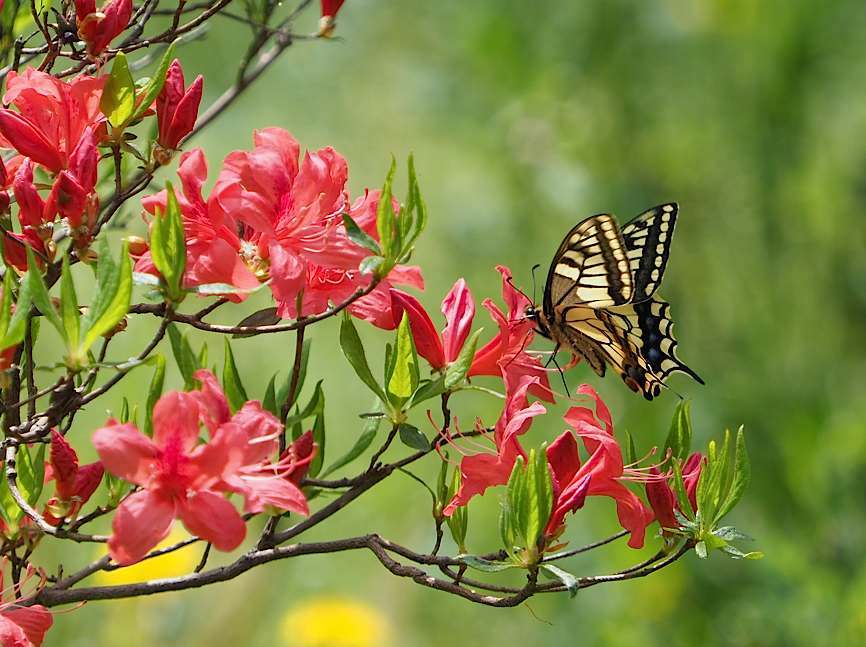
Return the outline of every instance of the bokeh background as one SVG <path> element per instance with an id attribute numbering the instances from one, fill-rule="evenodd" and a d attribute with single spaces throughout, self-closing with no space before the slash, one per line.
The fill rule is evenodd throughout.
<path id="1" fill-rule="evenodd" d="M 251 146 L 251 130 L 272 125 L 287 128 L 308 148 L 332 145 L 349 159 L 352 195 L 381 183 L 392 153 L 402 162 L 413 150 L 432 220 L 416 251 L 429 285 L 423 299 L 432 312 L 456 277 L 466 276 L 477 299 L 499 296 L 498 262 L 509 265 L 528 290 L 532 264 L 547 264 L 563 233 L 582 217 L 605 210 L 627 218 L 660 201 L 679 200 L 681 217 L 663 292 L 674 306 L 682 357 L 708 382 L 706 388 L 676 377 L 672 386 L 692 400 L 698 443 L 745 424 L 754 476 L 746 499 L 729 520 L 753 536 L 767 558 L 756 563 L 688 557 L 649 579 L 585 590 L 575 599 L 544 595 L 515 610 L 489 610 L 391 577 L 365 552 L 284 561 L 208 589 L 115 603 L 96 603 L 57 617 L 49 645 L 138 645 L 435 646 L 456 644 L 860 645 L 866 632 L 866 432 L 866 324 L 866 9 L 861 0 L 657 0 L 390 2 L 348 0 L 340 16 L 337 42 L 300 41 L 232 108 L 193 142 L 207 151 L 213 176 L 227 151 Z M 399 474 L 311 534 L 311 538 L 373 531 L 424 550 L 431 541 L 430 499 L 421 487 Z M 324 378 L 328 401 L 329 457 L 353 442 L 370 399 L 336 349 L 337 325 L 331 322 L 314 328 L 310 380 Z M 612 377 L 601 381 L 582 365 L 568 375 L 572 386 L 583 379 L 598 387 L 613 411 L 617 427 L 631 431 L 645 450 L 663 440 L 677 396 L 671 393 L 647 404 Z M 216 21 L 207 36 L 182 48 L 185 70 L 206 77 L 206 102 L 228 85 L 248 35 L 243 25 Z M 250 395 L 261 397 L 270 374 L 289 369 L 291 337 L 240 339 L 234 347 Z M 145 369 L 130 376 L 114 396 L 79 418 L 72 439 L 80 447 L 123 394 L 140 401 L 150 375 Z M 615 531 L 611 502 L 599 500 L 571 520 L 568 536 L 575 545 Z M 470 547 L 480 553 L 497 547 L 495 494 L 470 510 Z M 619 544 L 566 564 L 576 575 L 610 572 L 643 558 Z M 137 573 L 145 578 L 188 571 L 200 557 L 197 547 Z M 478 415 L 494 421 L 498 402 L 475 395 L 460 400 L 456 410 L 467 425 Z M 156 320 L 135 323 L 114 352 L 132 354 Z M 560 430 L 559 407 L 531 430 L 527 443 L 549 439 Z M 63 555 L 73 565 L 95 555 L 77 545 Z M 298 24 L 297 31 L 314 31 L 315 7 Z M 370 348 L 380 348 L 387 336 L 367 330 Z M 221 340 L 211 341 L 211 361 L 221 365 Z M 417 472 L 429 480 L 436 466 L 432 460 Z M 262 300 L 227 315 L 234 322 Z M 494 328 L 480 308 L 476 325 Z"/>

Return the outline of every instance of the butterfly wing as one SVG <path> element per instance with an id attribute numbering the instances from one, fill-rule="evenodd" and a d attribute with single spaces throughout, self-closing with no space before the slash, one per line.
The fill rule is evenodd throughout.
<path id="1" fill-rule="evenodd" d="M 660 285 L 669 256 L 671 243 L 678 212 L 678 205 L 674 203 L 667 203 L 652 208 L 644 212 L 622 227 L 622 233 L 633 278 L 632 302 L 639 302 L 650 298 Z"/>
<path id="2" fill-rule="evenodd" d="M 573 304 L 593 308 L 602 308 L 628 303 L 632 297 L 633 282 L 625 243 L 616 222 L 611 215 L 601 214 L 584 219 L 570 231 L 561 244 L 554 257 L 548 275 L 544 297 L 544 311 L 552 317 L 555 310 Z"/>
<path id="3" fill-rule="evenodd" d="M 597 349 L 603 356 L 604 361 L 611 365 L 623 381 L 632 391 L 641 393 L 648 401 L 660 394 L 664 379 L 655 373 L 651 365 L 642 353 L 639 328 L 633 328 L 629 319 L 611 314 L 611 310 L 628 310 L 632 305 L 626 305 L 621 307 L 598 311 L 577 307 L 564 311 L 562 321 L 568 336 L 574 338 L 583 337 L 582 343 L 572 343 L 572 348 L 585 358 L 590 359 L 581 347 L 586 346 Z M 604 371 L 595 371 L 603 376 Z"/>
<path id="4" fill-rule="evenodd" d="M 673 322 L 670 315 L 670 304 L 658 298 L 652 298 L 642 302 L 608 309 L 611 323 L 620 331 L 623 339 L 637 350 L 654 378 L 663 384 L 672 373 L 681 372 L 687 374 L 700 384 L 704 384 L 703 380 L 691 369 L 679 359 L 676 353 L 677 342 L 673 330 Z"/>

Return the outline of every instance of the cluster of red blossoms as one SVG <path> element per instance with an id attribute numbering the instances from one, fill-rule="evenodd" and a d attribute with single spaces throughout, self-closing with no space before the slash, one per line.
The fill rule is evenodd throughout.
<path id="1" fill-rule="evenodd" d="M 642 468 L 624 463 L 622 450 L 615 436 L 610 411 L 590 385 L 581 385 L 577 393 L 592 400 L 593 407 L 573 406 L 565 413 L 564 420 L 569 427 L 545 449 L 553 487 L 553 510 L 544 532 L 545 541 L 551 547 L 564 530 L 566 514 L 582 507 L 587 496 L 605 496 L 614 499 L 620 524 L 630 533 L 629 545 L 634 548 L 643 547 L 647 525 L 657 518 L 662 529 L 680 528 L 675 511 L 679 510 L 670 482 L 672 471 L 662 472 L 657 465 Z M 505 405 L 493 431 L 493 451 L 464 456 L 460 466 L 461 486 L 443 511 L 448 516 L 490 487 L 507 484 L 518 457 L 528 458 L 518 438 L 529 430 L 533 418 L 546 413 L 546 407 L 539 401 L 529 402 L 530 395 L 552 403 L 554 398 L 545 370 L 536 355 L 526 351 L 534 336 L 533 323 L 523 315 L 530 301 L 512 285 L 510 270 L 500 266 L 505 313 L 488 298 L 483 304 L 499 328 L 498 334 L 475 354 L 468 376 L 487 375 L 502 377 L 506 392 Z M 440 336 L 429 316 L 415 297 L 397 290 L 391 290 L 395 313 L 407 313 L 419 355 L 425 358 L 434 370 L 440 370 L 456 359 L 470 332 L 475 311 L 474 301 L 465 283 L 461 278 L 441 303 L 446 325 Z M 692 507 L 696 509 L 696 489 L 703 463 L 702 455 L 694 452 L 683 465 L 683 479 Z M 626 481 L 645 484 L 648 506 L 626 485 Z M 587 460 L 581 461 L 578 439 L 587 453 Z"/>

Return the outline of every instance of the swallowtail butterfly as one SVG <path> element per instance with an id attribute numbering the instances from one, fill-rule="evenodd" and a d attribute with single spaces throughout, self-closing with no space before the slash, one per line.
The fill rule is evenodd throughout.
<path id="1" fill-rule="evenodd" d="M 667 262 L 678 211 L 677 203 L 668 203 L 657 206 L 641 214 L 621 228 L 611 214 L 594 215 L 580 222 L 568 233 L 555 254 L 548 273 L 541 310 L 533 305 L 527 309 L 526 316 L 535 322 L 538 332 L 556 343 L 556 348 L 565 347 L 587 362 L 599 376 L 604 376 L 608 364 L 612 366 L 631 390 L 642 394 L 648 401 L 658 396 L 668 376 L 677 371 L 685 373 L 703 385 L 701 378 L 677 357 L 669 304 L 656 296 Z"/>

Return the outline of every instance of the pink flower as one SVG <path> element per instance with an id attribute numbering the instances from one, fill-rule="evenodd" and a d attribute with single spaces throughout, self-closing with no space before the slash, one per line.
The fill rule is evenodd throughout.
<path id="1" fill-rule="evenodd" d="M 97 165 L 99 157 L 96 138 L 91 128 L 87 127 L 77 145 L 70 156 L 67 169 L 59 172 L 44 207 L 43 221 L 50 222 L 58 215 L 62 218 L 66 218 L 75 238 L 86 237 L 95 222 L 99 204 L 95 190 L 97 179 Z"/>
<path id="2" fill-rule="evenodd" d="M 390 290 L 394 321 L 401 320 L 403 311 L 407 313 L 411 330 L 418 354 L 425 358 L 435 370 L 440 370 L 457 359 L 470 332 L 475 312 L 475 305 L 465 280 L 461 278 L 453 286 L 442 302 L 442 311 L 446 319 L 446 325 L 440 337 L 429 316 L 416 297 L 396 289 Z"/>
<path id="3" fill-rule="evenodd" d="M 292 483 L 299 486 L 309 470 L 309 466 L 315 455 L 318 449 L 317 445 L 314 441 L 312 431 L 306 431 L 287 447 L 281 456 L 281 461 L 286 461 L 292 466 L 283 476 Z"/>
<path id="4" fill-rule="evenodd" d="M 22 593 L 22 588 L 27 581 L 37 574 L 32 566 L 28 566 L 21 581 L 9 588 L 13 591 L 13 599 L 9 601 L 2 600 L 6 593 L 4 573 L 0 572 L 0 644 L 4 647 L 39 647 L 43 643 L 45 635 L 53 623 L 53 617 L 47 608 L 41 605 L 20 606 L 20 601 L 25 597 Z M 44 575 L 37 586 L 41 586 L 44 582 Z"/>
<path id="5" fill-rule="evenodd" d="M 113 39 L 122 33 L 129 23 L 132 15 L 132 0 L 110 0 L 97 12 L 95 0 L 75 0 L 76 14 L 79 37 L 87 43 L 87 51 L 92 56 L 96 56 L 103 52 Z"/>
<path id="6" fill-rule="evenodd" d="M 188 249 L 186 286 L 223 282 L 245 291 L 268 279 L 281 318 L 318 314 L 368 285 L 372 277 L 357 270 L 360 263 L 370 253 L 348 240 L 342 216 L 346 211 L 374 238 L 378 193 L 370 192 L 350 206 L 345 189 L 348 165 L 331 147 L 305 155 L 299 166 L 299 145 L 285 130 L 273 128 L 255 132 L 255 149 L 230 153 L 207 202 L 200 191 L 208 173 L 203 154 L 197 149 L 181 157 L 179 172 L 183 186 L 183 197 L 179 197 Z M 418 267 L 398 265 L 371 293 L 353 303 L 348 311 L 381 327 L 395 327 L 388 290 L 395 282 L 423 288 L 423 280 Z M 149 212 L 166 206 L 164 191 L 143 201 Z M 135 266 L 137 271 L 155 273 L 148 255 L 144 255 Z M 296 311 L 298 295 L 303 294 L 300 311 Z M 236 301 L 244 297 L 241 293 L 231 295 Z"/>
<path id="7" fill-rule="evenodd" d="M 489 312 L 499 328 L 499 333 L 477 352 L 468 373 L 470 377 L 483 375 L 499 377 L 516 382 L 525 376 L 537 378 L 530 392 L 538 398 L 554 403 L 555 399 L 549 384 L 547 372 L 537 357 L 530 354 L 526 350 L 531 343 L 534 336 L 534 323 L 525 317 L 526 306 L 530 305 L 529 299 L 515 289 L 511 283 L 511 272 L 506 266 L 496 266 L 502 277 L 502 293 L 508 312 L 504 313 L 489 299 L 485 299 L 482 304 Z"/>
<path id="8" fill-rule="evenodd" d="M 662 529 L 677 529 L 681 525 L 676 516 L 675 511 L 685 514 L 678 504 L 672 488 L 670 482 L 674 477 L 672 470 L 665 474 L 661 474 L 657 467 L 653 466 L 650 470 L 650 475 L 645 484 L 647 499 Z M 689 456 L 682 467 L 682 475 L 687 495 L 693 511 L 697 511 L 696 492 L 703 465 L 703 457 L 700 452 L 695 452 Z"/>
<path id="9" fill-rule="evenodd" d="M 51 441 L 50 458 L 46 466 L 45 481 L 55 480 L 55 495 L 47 501 L 44 516 L 51 525 L 57 525 L 67 518 L 74 518 L 96 490 L 101 482 L 104 472 L 102 464 L 98 461 L 79 467 L 77 454 L 66 439 L 55 430 L 51 431 Z"/>
<path id="10" fill-rule="evenodd" d="M 96 78 L 84 75 L 75 77 L 67 83 L 51 75 L 29 67 L 21 75 L 11 71 L 7 78 L 7 91 L 4 97 L 4 105 L 13 105 L 18 109 L 17 113 L 7 108 L 0 110 L 0 132 L 5 140 L 0 140 L 0 147 L 14 148 L 20 153 L 54 173 L 69 168 L 69 159 L 89 127 L 92 131 L 98 143 L 103 137 L 105 132 L 104 118 L 99 107 L 103 87 L 107 77 Z"/>
<path id="11" fill-rule="evenodd" d="M 27 261 L 26 248 L 31 247 L 40 257 L 51 258 L 46 242 L 50 240 L 53 232 L 44 219 L 45 205 L 35 186 L 31 160 L 21 157 L 22 160 L 12 182 L 13 193 L 18 207 L 18 219 L 21 226 L 21 233 L 8 231 L 4 237 L 3 243 L 4 257 L 7 263 L 23 272 L 27 270 Z"/>
<path id="12" fill-rule="evenodd" d="M 307 509 L 303 493 L 281 476 L 280 468 L 268 465 L 267 459 L 275 453 L 280 424 L 271 414 L 262 410 L 259 402 L 248 402 L 230 418 L 228 404 L 213 375 L 207 371 L 199 371 L 195 377 L 203 384 L 199 392 L 168 392 L 157 403 L 153 411 L 154 439 L 144 436 L 131 424 L 119 424 L 113 421 L 95 432 L 93 442 L 106 468 L 112 473 L 141 487 L 122 502 L 115 514 L 109 548 L 112 559 L 123 564 L 136 562 L 167 536 L 174 520 L 179 517 L 189 531 L 225 551 L 236 549 L 245 537 L 245 524 L 237 510 L 221 493 L 229 491 L 243 494 L 248 511 L 256 512 L 269 505 L 305 514 Z M 210 440 L 205 443 L 198 442 L 201 423 L 208 429 Z"/>
<path id="13" fill-rule="evenodd" d="M 206 159 L 202 150 L 197 148 L 181 156 L 178 171 L 183 191 L 177 195 L 183 219 L 187 250 L 187 266 L 183 285 L 188 288 L 198 285 L 220 283 L 231 285 L 241 290 L 255 289 L 267 275 L 255 258 L 243 256 L 240 239 L 236 233 L 237 223 L 231 216 L 227 216 L 217 201 L 212 198 L 206 202 L 202 194 L 202 187 L 206 181 L 208 172 Z M 150 214 L 166 209 L 167 199 L 166 192 L 162 191 L 144 199 L 141 203 Z M 135 271 L 157 275 L 149 253 L 144 253 L 136 263 Z M 226 295 L 234 301 L 240 301 L 246 296 L 242 293 Z"/>
<path id="14" fill-rule="evenodd" d="M 632 534 L 627 545 L 634 548 L 643 547 L 646 526 L 653 520 L 653 514 L 639 498 L 622 483 L 624 477 L 632 477 L 631 473 L 626 474 L 620 446 L 613 435 L 613 427 L 609 410 L 592 387 L 584 384 L 578 388 L 578 393 L 592 398 L 595 403 L 595 411 L 586 407 L 571 407 L 563 417 L 577 434 L 591 458 L 581 467 L 575 445 L 573 450 L 570 442 L 561 436 L 550 447 L 558 446 L 553 458 L 556 463 L 570 467 L 559 474 L 574 474 L 568 483 L 560 482 L 561 492 L 571 487 L 571 491 L 585 489 L 583 496 L 606 496 L 614 499 L 620 524 Z M 582 506 L 582 498 L 577 496 L 572 499 L 557 500 L 556 510 L 565 507 L 560 518 L 569 510 Z M 588 486 L 579 483 L 587 474 L 589 478 Z M 550 534 L 556 534 L 556 529 L 549 525 Z M 646 477 L 641 474 L 634 477 L 642 480 Z M 557 473 L 557 468 L 553 470 L 555 478 Z"/>
<path id="15" fill-rule="evenodd" d="M 506 405 L 495 427 L 494 434 L 495 454 L 479 454 L 466 456 L 462 459 L 460 467 L 462 480 L 458 491 L 442 512 L 449 517 L 457 507 L 466 505 L 473 496 L 483 493 L 487 488 L 507 483 L 515 462 L 518 456 L 526 458 L 526 454 L 519 442 L 518 437 L 527 431 L 533 418 L 546 412 L 545 408 L 540 402 L 528 403 L 527 394 L 537 382 L 536 378 L 523 378 L 514 389 L 506 391 Z"/>
<path id="16" fill-rule="evenodd" d="M 181 142 L 192 130 L 196 122 L 203 89 L 203 78 L 200 74 L 189 87 L 185 89 L 184 74 L 180 63 L 176 58 L 168 68 L 165 83 L 156 101 L 156 108 L 158 124 L 158 135 L 157 142 L 163 149 L 174 150 L 178 149 Z"/>

